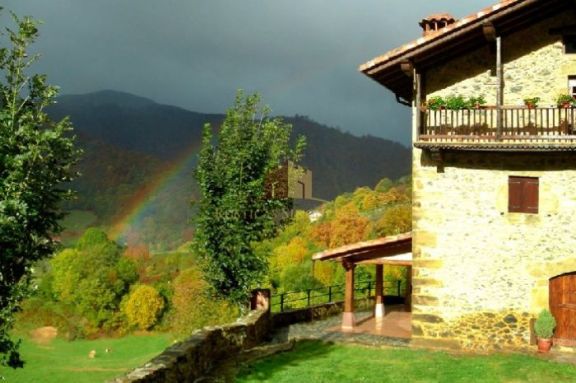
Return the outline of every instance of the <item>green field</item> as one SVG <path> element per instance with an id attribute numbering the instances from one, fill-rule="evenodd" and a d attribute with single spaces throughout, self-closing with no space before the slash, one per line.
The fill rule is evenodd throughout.
<path id="1" fill-rule="evenodd" d="M 280 354 L 243 367 L 238 376 L 237 381 L 242 383 L 263 382 L 285 383 L 356 382 L 467 382 L 484 382 L 488 383 L 501 382 L 576 382 L 576 366 L 549 361 L 526 355 L 514 354 L 497 354 L 485 356 L 454 355 L 442 352 L 396 348 L 373 348 L 349 345 L 336 345 L 313 341 L 307 341 L 297 344 L 294 351 Z"/>
<path id="2" fill-rule="evenodd" d="M 15 370 L 0 367 L 0 375 L 4 376 L 7 382 L 30 383 L 86 383 L 97 382 L 101 383 L 108 379 L 121 375 L 127 371 L 142 364 L 164 350 L 172 342 L 169 334 L 155 334 L 153 335 L 131 336 L 115 339 L 102 339 L 90 341 L 84 340 L 70 342 L 57 338 L 43 345 L 25 338 L 21 346 L 21 353 L 26 363 L 24 368 Z M 88 356 L 91 350 L 96 350 L 96 357 L 92 360 Z M 111 349 L 107 354 L 105 348 Z"/>

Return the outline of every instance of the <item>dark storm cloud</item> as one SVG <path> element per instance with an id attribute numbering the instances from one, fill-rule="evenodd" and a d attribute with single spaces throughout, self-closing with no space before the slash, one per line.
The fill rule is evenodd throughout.
<path id="1" fill-rule="evenodd" d="M 393 95 L 358 72 L 358 65 L 418 36 L 420 32 L 417 22 L 430 13 L 448 11 L 459 18 L 497 1 L 493 0 L 415 0 L 408 2 L 393 0 L 303 0 L 299 1 L 273 0 L 6 0 L 1 5 L 21 15 L 30 15 L 42 20 L 41 37 L 35 48 L 44 56 L 35 69 L 47 73 L 51 82 L 60 85 L 64 94 L 89 92 L 102 89 L 122 90 L 201 112 L 222 112 L 231 104 L 236 88 L 260 92 L 275 114 L 306 115 L 320 122 L 359 134 L 370 134 L 408 143 L 410 119 L 406 108 L 396 104 Z"/>

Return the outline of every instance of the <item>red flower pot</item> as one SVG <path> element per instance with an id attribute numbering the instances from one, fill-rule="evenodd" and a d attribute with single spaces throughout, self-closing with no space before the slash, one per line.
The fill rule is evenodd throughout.
<path id="1" fill-rule="evenodd" d="M 549 352 L 552 346 L 553 342 L 551 338 L 545 339 L 547 338 L 538 338 L 538 352 L 541 353 L 545 353 Z"/>

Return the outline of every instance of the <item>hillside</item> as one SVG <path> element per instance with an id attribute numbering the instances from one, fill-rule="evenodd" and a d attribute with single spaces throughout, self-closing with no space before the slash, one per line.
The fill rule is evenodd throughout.
<path id="1" fill-rule="evenodd" d="M 202 127 L 206 122 L 218 126 L 224 118 L 224 114 L 204 114 L 154 102 L 148 99 L 117 91 L 103 91 L 82 95 L 61 96 L 49 112 L 56 120 L 69 115 L 74 124 L 79 143 L 86 151 L 79 168 L 83 175 L 74 185 L 79 192 L 79 199 L 67 207 L 71 209 L 90 210 L 98 216 L 100 226 L 125 226 L 117 236 L 127 241 L 128 234 L 137 241 L 145 239 L 149 244 L 162 243 L 162 247 L 175 245 L 184 238 L 189 237 L 190 210 L 186 208 L 193 197 L 195 188 L 192 181 L 192 172 L 201 140 Z M 409 173 L 410 154 L 407 148 L 395 142 L 371 136 L 358 137 L 320 124 L 302 116 L 285 118 L 293 127 L 293 134 L 306 136 L 308 144 L 303 164 L 314 171 L 313 191 L 316 198 L 331 199 L 340 194 L 352 191 L 359 186 L 372 186 L 383 177 L 396 179 Z"/>

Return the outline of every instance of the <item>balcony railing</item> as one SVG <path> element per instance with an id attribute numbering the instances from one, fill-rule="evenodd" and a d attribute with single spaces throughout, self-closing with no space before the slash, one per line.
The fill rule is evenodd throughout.
<path id="1" fill-rule="evenodd" d="M 495 108 L 467 109 L 459 110 L 428 110 L 424 112 L 417 142 L 501 142 L 567 142 L 576 144 L 576 131 L 575 126 L 576 108 L 559 108 L 551 107 L 530 109 L 525 107 L 504 107 L 499 110 Z"/>

